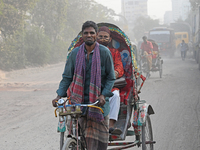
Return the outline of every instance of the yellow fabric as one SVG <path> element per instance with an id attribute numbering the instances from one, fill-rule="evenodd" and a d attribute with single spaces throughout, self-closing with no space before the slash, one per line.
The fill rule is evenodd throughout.
<path id="1" fill-rule="evenodd" d="M 145 57 L 146 56 L 149 66 L 149 70 L 151 70 L 152 66 L 152 55 L 151 54 L 149 55 L 145 50 L 144 53 Z"/>

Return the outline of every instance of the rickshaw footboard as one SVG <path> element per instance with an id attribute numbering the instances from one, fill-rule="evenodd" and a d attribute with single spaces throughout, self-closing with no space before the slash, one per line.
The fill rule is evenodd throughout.
<path id="1" fill-rule="evenodd" d="M 136 145 L 141 144 L 143 143 L 137 140 L 133 142 L 122 142 L 108 143 L 108 146 L 119 146 L 121 147 L 117 147 L 108 149 L 109 150 L 118 150 L 125 149 L 136 146 Z M 155 141 L 147 141 L 144 143 L 149 144 L 154 144 L 157 142 Z"/>

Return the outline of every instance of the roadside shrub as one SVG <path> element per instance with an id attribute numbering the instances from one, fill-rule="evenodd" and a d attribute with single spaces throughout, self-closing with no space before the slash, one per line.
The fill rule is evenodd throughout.
<path id="1" fill-rule="evenodd" d="M 61 61 L 65 61 L 67 56 L 67 53 L 69 45 L 67 42 L 61 40 L 57 40 L 55 44 L 52 45 L 52 47 L 50 55 L 51 55 L 50 57 L 51 59 L 49 61 L 50 65 L 52 63 L 56 63 Z"/>
<path id="2" fill-rule="evenodd" d="M 8 71 L 12 69 L 20 69 L 25 67 L 25 63 L 23 47 L 23 35 L 20 34 L 20 32 L 16 32 L 14 35 L 8 38 L 3 40 L 0 44 L 0 69 Z"/>
<path id="3" fill-rule="evenodd" d="M 42 66 L 46 64 L 51 64 L 66 60 L 67 51 L 69 46 L 69 44 L 63 40 L 61 39 L 56 39 L 56 40 L 53 45 L 49 37 L 44 34 L 43 29 L 41 29 L 37 27 L 32 27 L 28 29 L 30 30 L 18 31 L 13 35 L 8 38 L 4 39 L 0 43 L 0 70 L 4 70 L 6 71 L 25 68 L 25 67 L 30 66 Z"/>
<path id="4" fill-rule="evenodd" d="M 24 46 L 26 62 L 27 62 L 27 65 L 36 66 L 41 66 L 48 63 L 49 62 L 50 54 L 49 55 L 51 48 L 51 44 L 49 38 L 43 34 L 42 29 L 37 28 L 33 28 L 32 30 L 26 33 L 25 41 L 24 42 L 25 46 Z"/>

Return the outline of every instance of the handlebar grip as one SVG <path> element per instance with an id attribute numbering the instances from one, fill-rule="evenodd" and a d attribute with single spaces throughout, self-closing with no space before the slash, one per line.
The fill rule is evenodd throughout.
<path id="1" fill-rule="evenodd" d="M 58 108 L 56 108 L 54 112 L 55 113 L 55 117 L 57 117 L 57 113 L 56 112 Z"/>
<path id="2" fill-rule="evenodd" d="M 102 110 L 103 109 L 97 106 L 94 106 L 90 105 L 92 106 L 87 106 L 90 107 L 97 108 L 98 109 L 103 113 L 105 112 Z"/>
<path id="3" fill-rule="evenodd" d="M 96 104 L 98 104 L 100 101 L 98 98 L 95 103 Z"/>

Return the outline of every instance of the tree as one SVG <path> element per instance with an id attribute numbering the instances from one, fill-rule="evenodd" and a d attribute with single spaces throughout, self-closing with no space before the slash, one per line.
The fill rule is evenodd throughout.
<path id="1" fill-rule="evenodd" d="M 27 17 L 28 17 L 26 13 L 26 12 L 34 6 L 36 0 L 0 0 L 0 29 L 5 38 L 11 35 L 22 27 L 23 27 L 24 22 Z"/>
<path id="2" fill-rule="evenodd" d="M 190 0 L 191 5 L 193 9 L 194 9 L 200 5 L 200 0 Z"/>
<path id="3" fill-rule="evenodd" d="M 51 39 L 53 43 L 55 43 L 57 38 L 62 32 L 65 26 L 64 27 L 67 17 L 67 0 L 39 0 L 36 5 L 32 12 L 31 11 L 32 21 L 31 19 L 32 24 L 33 24 L 39 27 L 44 28 L 45 34 Z"/>
<path id="4" fill-rule="evenodd" d="M 99 22 L 114 22 L 113 11 L 113 10 L 107 8 L 102 5 L 97 3 L 93 0 L 43 0 L 39 0 L 36 5 L 36 6 L 31 14 L 32 18 L 32 24 L 37 25 L 35 26 L 43 27 L 46 35 L 48 35 L 52 40 L 52 42 L 54 42 L 58 36 L 65 40 L 72 40 L 80 31 L 82 24 L 87 20 L 92 20 L 98 23 Z"/>
<path id="5" fill-rule="evenodd" d="M 67 4 L 67 18 L 66 27 L 65 29 L 68 34 L 65 34 L 66 38 L 71 40 L 73 38 L 80 32 L 82 24 L 86 21 L 89 20 L 95 21 L 96 23 L 103 22 L 110 22 L 114 23 L 115 22 L 114 17 L 115 16 L 113 10 L 109 9 L 106 7 L 102 5 L 97 3 L 93 0 L 72 0 L 74 1 L 69 0 Z"/>
<path id="6" fill-rule="evenodd" d="M 144 36 L 145 32 L 147 32 L 154 27 L 160 26 L 159 24 L 159 20 L 157 19 L 153 20 L 155 19 L 151 19 L 149 16 L 148 18 L 142 16 L 138 18 L 137 18 L 135 22 L 135 27 L 134 25 L 133 32 L 134 36 L 136 39 L 137 40 L 141 40 L 142 36 Z"/>
<path id="7" fill-rule="evenodd" d="M 114 22 L 113 16 L 113 10 L 107 8 L 102 5 L 98 4 L 93 0 L 0 0 L 0 29 L 4 35 L 4 39 L 0 41 L 0 69 L 6 70 L 23 68 L 27 66 L 43 65 L 49 63 L 55 63 L 66 59 L 67 50 L 72 41 L 77 35 L 80 32 L 82 24 L 87 20 L 92 20 L 96 22 Z"/>
<path id="8" fill-rule="evenodd" d="M 37 65 L 41 66 L 45 64 L 49 63 L 50 55 L 51 46 L 49 38 L 43 33 L 41 29 L 37 27 L 33 27 L 32 30 L 26 32 L 25 41 L 23 41 L 27 44 L 25 44 L 23 50 L 24 48 L 24 53 L 26 60 L 27 65 Z"/>

